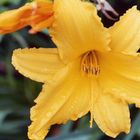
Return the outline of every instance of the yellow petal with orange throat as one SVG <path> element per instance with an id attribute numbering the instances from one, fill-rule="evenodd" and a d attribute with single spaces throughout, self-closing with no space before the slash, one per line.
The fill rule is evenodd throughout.
<path id="1" fill-rule="evenodd" d="M 136 6 L 134 6 L 125 13 L 116 24 L 109 29 L 111 36 L 111 49 L 115 52 L 124 52 L 128 54 L 136 54 L 136 53 L 140 47 L 140 11 L 138 10 L 137 10 Z"/>
<path id="2" fill-rule="evenodd" d="M 64 61 L 69 61 L 88 51 L 89 50 L 96 50 L 105 51 L 109 49 L 107 45 L 108 45 L 108 39 L 109 35 L 106 31 L 101 22 L 99 16 L 98 18 L 97 12 L 95 7 L 92 3 L 86 2 L 84 2 L 80 0 L 55 0 L 54 3 L 54 20 L 53 24 L 50 29 L 50 33 L 51 33 L 53 41 L 54 41 L 58 48 L 61 56 Z"/>
<path id="3" fill-rule="evenodd" d="M 121 100 L 118 100 L 111 96 L 107 93 L 102 95 L 101 95 L 98 99 L 95 105 L 94 106 L 93 113 L 94 111 L 94 118 L 97 124 L 102 131 L 108 135 L 115 138 L 119 133 L 124 132 L 128 133 L 130 129 L 130 120 L 129 109 L 127 103 Z"/>
<path id="4" fill-rule="evenodd" d="M 35 101 L 37 103 L 31 110 L 31 120 L 33 121 L 29 129 L 28 135 L 30 139 L 37 140 L 43 140 L 47 134 L 49 129 L 51 125 L 56 124 L 65 123 L 69 120 L 75 120 L 81 117 L 87 113 L 89 111 L 90 107 L 90 102 L 89 104 L 90 98 L 90 86 L 88 78 L 79 74 L 79 65 L 78 63 L 76 67 L 71 67 L 72 65 L 67 66 L 54 77 L 54 81 L 50 84 L 44 85 L 42 91 L 39 96 Z"/>
<path id="5" fill-rule="evenodd" d="M 64 65 L 60 59 L 58 53 L 57 49 L 55 48 L 49 48 L 51 49 L 43 48 L 38 49 L 34 48 L 30 49 L 26 48 L 27 49 L 18 49 L 14 51 L 12 59 L 12 62 L 16 69 L 21 73 L 27 77 L 28 77 L 34 80 L 41 82 L 47 82 L 51 81 L 53 77 L 58 71 L 64 67 Z"/>
<path id="6" fill-rule="evenodd" d="M 43 0 L 38 0 L 40 1 L 35 1 L 31 3 L 28 3 L 22 7 L 18 9 L 7 11 L 3 13 L 0 14 L 0 34 L 3 34 L 13 32 L 22 28 L 28 25 L 33 26 L 33 27 L 37 25 L 39 23 L 43 21 L 52 16 L 53 16 L 53 4 L 51 2 Z M 51 25 L 46 25 L 46 27 L 50 26 Z M 42 29 L 41 26 L 40 29 Z M 50 24 L 52 24 L 51 22 Z"/>

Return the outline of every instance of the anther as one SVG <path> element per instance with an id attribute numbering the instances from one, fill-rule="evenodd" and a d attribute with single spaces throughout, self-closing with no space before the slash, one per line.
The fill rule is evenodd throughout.
<path id="1" fill-rule="evenodd" d="M 98 76 L 100 72 L 100 69 L 98 59 L 95 51 L 90 51 L 86 53 L 82 56 L 81 63 L 81 70 L 83 73 L 89 75 L 87 76 L 92 76 L 93 75 Z"/>

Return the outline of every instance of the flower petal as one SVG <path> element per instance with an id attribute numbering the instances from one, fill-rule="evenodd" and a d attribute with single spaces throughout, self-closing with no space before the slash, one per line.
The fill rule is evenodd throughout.
<path id="1" fill-rule="evenodd" d="M 100 77 L 102 82 L 102 87 L 103 87 L 105 91 L 110 91 L 113 96 L 117 98 L 119 98 L 126 101 L 130 104 L 136 104 L 137 107 L 140 107 L 140 84 L 139 82 L 128 79 L 125 77 L 119 75 L 114 72 L 114 73 L 108 70 L 107 69 L 105 74 Z"/>
<path id="2" fill-rule="evenodd" d="M 127 78 L 131 80 L 139 81 L 140 83 L 140 57 L 139 55 L 135 56 L 131 55 L 126 55 L 119 53 L 100 53 L 99 55 L 100 63 L 103 67 L 104 70 L 104 67 Z"/>
<path id="3" fill-rule="evenodd" d="M 25 76 L 37 81 L 42 82 L 50 81 L 55 74 L 59 70 L 64 67 L 64 65 L 61 61 L 58 55 L 57 49 L 53 48 L 42 48 L 38 49 L 34 48 L 30 49 L 26 48 L 27 49 L 18 49 L 14 51 L 12 59 L 12 62 L 16 69 Z"/>
<path id="4" fill-rule="evenodd" d="M 55 124 L 66 123 L 66 121 L 70 120 L 75 120 L 84 115 L 89 111 L 89 106 L 90 94 L 87 94 L 90 92 L 89 81 L 85 76 L 81 76 L 79 73 L 79 64 L 78 64 L 72 68 L 70 68 L 71 66 L 70 65 L 66 67 L 55 76 L 54 81 L 50 84 L 44 85 L 41 93 L 35 102 L 37 103 L 35 107 L 32 108 L 31 113 L 31 120 L 33 121 L 30 127 L 29 128 L 29 132 L 28 134 L 30 139 L 37 140 L 43 140 L 46 135 L 51 125 Z"/>
<path id="5" fill-rule="evenodd" d="M 32 12 L 32 8 L 30 4 L 26 4 L 26 5 L 18 9 L 14 10 L 7 11 L 1 14 L 0 15 L 0 32 L 1 34 L 6 33 L 13 32 L 17 30 L 26 26 L 28 24 L 25 21 L 26 17 L 28 20 L 28 18 L 31 14 Z"/>
<path id="6" fill-rule="evenodd" d="M 44 28 L 51 26 L 53 22 L 54 18 L 53 20 L 53 16 L 49 17 L 38 23 L 39 24 L 32 25 L 32 30 L 31 28 L 30 33 L 35 33 L 42 30 L 42 29 L 46 29 Z"/>
<path id="7" fill-rule="evenodd" d="M 18 9 L 7 11 L 1 14 L 0 15 L 0 34 L 3 34 L 13 32 L 22 28 L 28 25 L 35 27 L 33 26 L 35 26 L 43 20 L 43 21 L 46 20 L 52 16 L 53 12 L 53 4 L 51 2 L 43 0 L 39 0 L 39 1 L 36 0 L 35 2 L 29 3 Z M 47 24 L 46 27 L 51 26 Z M 41 26 L 40 28 L 42 29 Z M 52 24 L 51 22 L 50 24 Z"/>
<path id="8" fill-rule="evenodd" d="M 124 132 L 129 133 L 130 127 L 130 118 L 128 105 L 124 102 L 120 100 L 118 100 L 114 98 L 108 94 L 104 94 L 100 96 L 95 105 L 93 110 L 94 112 L 94 118 L 96 122 L 102 131 L 108 135 L 115 138 L 120 132 Z"/>
<path id="9" fill-rule="evenodd" d="M 79 0 L 55 0 L 54 3 L 54 20 L 53 24 L 50 29 L 50 31 L 53 40 L 57 46 L 60 52 L 60 54 L 64 61 L 68 61 L 73 59 L 78 56 L 79 56 L 83 53 L 88 51 L 89 50 L 99 50 L 103 51 L 105 50 L 109 50 L 108 45 L 108 39 L 109 35 L 106 31 L 97 15 L 97 13 L 96 9 L 93 4 Z"/>
<path id="10" fill-rule="evenodd" d="M 32 4 L 34 9 L 33 10 L 32 15 L 30 21 L 31 21 L 30 26 L 31 24 L 32 28 L 30 32 L 37 32 L 46 28 L 50 27 L 52 25 L 53 21 L 53 5 L 52 1 L 48 0 L 34 0 L 36 1 Z"/>
<path id="11" fill-rule="evenodd" d="M 137 11 L 136 5 L 129 10 L 127 12 L 124 16 L 121 17 L 120 21 L 119 21 L 113 26 L 109 29 L 111 36 L 111 44 L 110 44 L 113 51 L 118 52 L 124 52 L 130 54 L 135 54 L 138 50 L 140 47 L 140 16 L 140 12 L 138 9 Z"/>
<path id="12" fill-rule="evenodd" d="M 100 52 L 100 61 L 101 67 L 100 80 L 102 83 L 103 88 L 108 91 L 111 91 L 115 96 L 125 100 L 131 104 L 135 104 L 134 103 L 139 107 L 140 107 L 140 56 L 134 56 L 119 54 L 111 53 L 105 54 L 101 54 Z"/>

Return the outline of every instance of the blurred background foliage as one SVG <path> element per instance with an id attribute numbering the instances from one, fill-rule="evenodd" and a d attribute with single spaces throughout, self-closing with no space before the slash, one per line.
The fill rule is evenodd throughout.
<path id="1" fill-rule="evenodd" d="M 5 35 L 0 35 L 0 140 L 28 140 L 27 135 L 27 127 L 30 123 L 29 114 L 30 107 L 34 105 L 33 101 L 37 96 L 41 89 L 41 84 L 24 77 L 15 70 L 11 64 L 11 57 L 13 50 L 18 48 L 33 47 L 55 47 L 48 34 L 47 29 L 34 35 L 27 34 L 30 27 L 26 28 L 21 30 L 17 32 Z M 61 126 L 59 125 L 52 126 L 47 140 L 112 140 L 112 138 L 105 136 L 94 123 L 94 125 L 92 129 L 89 128 L 89 114 L 75 122 L 70 121 L 66 124 Z M 134 106 L 130 106 L 131 115 L 132 121 L 132 126 L 131 131 L 129 135 L 122 134 L 117 137 L 116 140 L 140 140 L 140 110 L 136 109 Z M 130 0 L 107 0 L 116 10 L 121 16 L 126 10 L 134 5 L 140 5 L 140 1 Z M 27 0 L 0 0 L 0 12 L 10 9 L 18 8 L 19 7 L 27 2 Z M 100 13 L 98 14 L 102 17 L 102 21 L 106 27 L 108 27 L 114 24 L 114 21 L 109 20 Z M 133 29 L 133 24 L 132 27 Z"/>

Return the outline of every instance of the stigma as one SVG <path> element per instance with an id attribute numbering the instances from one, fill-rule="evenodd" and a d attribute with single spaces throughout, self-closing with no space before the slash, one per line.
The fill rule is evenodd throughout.
<path id="1" fill-rule="evenodd" d="M 86 53 L 82 55 L 81 64 L 81 69 L 82 73 L 83 73 L 89 76 L 98 76 L 100 72 L 100 69 L 97 55 L 95 51 L 88 51 L 90 52 L 86 52 Z"/>

